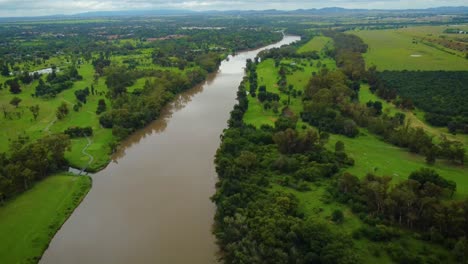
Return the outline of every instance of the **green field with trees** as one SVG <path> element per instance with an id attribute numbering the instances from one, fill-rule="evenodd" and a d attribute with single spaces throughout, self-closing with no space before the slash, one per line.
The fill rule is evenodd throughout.
<path id="1" fill-rule="evenodd" d="M 407 112 L 373 94 L 366 83 L 373 84 L 373 75 L 366 70 L 363 54 L 367 51 L 368 46 L 355 36 L 326 30 L 324 34 L 334 40 L 334 49 L 322 53 L 309 51 L 308 58 L 297 59 L 291 49 L 301 50 L 311 44 L 305 42 L 260 54 L 261 60 L 248 61 L 246 69 L 247 76 L 239 87 L 238 99 L 216 157 L 217 171 L 220 178 L 214 200 L 218 206 L 215 232 L 227 263 L 255 259 L 265 262 L 288 263 L 286 256 L 294 255 L 294 260 L 339 263 L 456 263 L 463 258 L 466 241 L 463 237 L 463 227 L 454 222 L 441 227 L 438 221 L 468 221 L 463 217 L 468 191 L 465 146 L 454 137 L 433 140 L 431 132 L 412 124 L 406 117 Z M 319 229 L 327 230 L 329 239 L 322 237 Z M 453 214 L 442 216 L 440 212 L 453 209 Z M 320 60 L 326 67 L 314 67 Z M 317 246 L 304 248 L 304 243 Z M 315 232 L 312 241 L 309 232 Z M 328 61 L 337 65 L 329 66 Z"/>

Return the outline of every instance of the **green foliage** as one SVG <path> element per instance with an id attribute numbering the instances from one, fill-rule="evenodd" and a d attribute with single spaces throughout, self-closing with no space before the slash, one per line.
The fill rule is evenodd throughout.
<path id="1" fill-rule="evenodd" d="M 8 84 L 10 88 L 9 89 L 12 94 L 18 94 L 22 92 L 20 91 L 22 91 L 19 83 L 17 79 L 11 79 L 13 80 L 8 80 L 7 83 Z"/>
<path id="2" fill-rule="evenodd" d="M 332 216 L 332 221 L 336 223 L 342 223 L 344 220 L 344 215 L 342 211 L 337 209 L 338 210 L 333 211 Z"/>
<path id="3" fill-rule="evenodd" d="M 96 112 L 97 115 L 99 115 L 107 110 L 107 106 L 105 101 L 104 99 L 100 99 L 98 102 L 98 106 Z"/>
<path id="4" fill-rule="evenodd" d="M 67 164 L 64 158 L 64 152 L 70 148 L 70 141 L 67 135 L 58 134 L 45 137 L 33 143 L 29 143 L 27 138 L 20 138 L 12 142 L 10 149 L 10 155 L 8 156 L 4 153 L 0 153 L 0 199 L 3 200 L 9 198 L 18 193 L 25 191 L 30 188 L 33 182 L 44 178 L 49 174 L 57 171 L 63 168 Z"/>
<path id="5" fill-rule="evenodd" d="M 89 137 L 93 135 L 93 131 L 92 127 L 70 127 L 64 131 L 64 134 L 68 135 L 70 138 L 85 137 Z"/>
<path id="6" fill-rule="evenodd" d="M 365 70 L 365 62 L 361 54 L 367 51 L 368 47 L 359 37 L 355 35 L 347 34 L 335 31 L 324 31 L 324 35 L 333 39 L 334 43 L 335 49 L 334 51 L 330 51 L 331 55 L 335 58 L 337 65 L 351 80 L 360 80 L 364 76 Z"/>
<path id="7" fill-rule="evenodd" d="M 62 103 L 57 109 L 56 111 L 56 115 L 57 119 L 61 120 L 65 118 L 68 115 L 69 111 L 68 105 L 66 103 Z"/>
<path id="8" fill-rule="evenodd" d="M 32 105 L 34 106 L 30 106 L 29 109 L 33 115 L 34 120 L 37 120 L 37 118 L 39 115 L 40 108 L 39 105 Z"/>
<path id="9" fill-rule="evenodd" d="M 22 100 L 22 99 L 17 97 L 13 97 L 10 102 L 10 104 L 16 107 L 17 108 Z"/>
<path id="10" fill-rule="evenodd" d="M 444 239 L 452 238 L 457 239 L 463 237 L 465 233 L 464 227 L 468 222 L 467 214 L 468 210 L 468 201 L 461 201 L 453 200 L 446 202 L 442 198 L 453 195 L 456 187 L 454 183 L 445 180 L 430 169 L 422 169 L 411 174 L 408 180 L 403 181 L 393 186 L 390 185 L 391 177 L 380 177 L 370 174 L 360 181 L 354 176 L 346 174 L 339 179 L 335 193 L 341 199 L 348 202 L 356 213 L 360 212 L 367 213 L 379 220 L 384 219 L 395 225 L 400 225 L 425 232 L 429 232 L 435 228 L 442 233 Z M 399 236 L 398 232 L 383 226 L 377 226 L 359 231 L 361 235 L 376 241 L 389 240 Z M 438 224 L 442 222 L 447 223 L 442 226 Z"/>
<path id="11" fill-rule="evenodd" d="M 77 100 L 84 104 L 88 101 L 86 99 L 90 94 L 90 92 L 88 87 L 84 88 L 86 89 L 78 90 L 77 89 L 74 93 Z"/>
<path id="12" fill-rule="evenodd" d="M 418 182 L 423 186 L 427 183 L 431 183 L 436 185 L 440 187 L 441 188 L 450 190 L 451 193 L 454 193 L 456 190 L 456 183 L 452 181 L 449 181 L 441 177 L 438 173 L 431 169 L 425 168 L 423 168 L 418 171 L 416 171 L 410 174 L 409 179 L 414 180 Z"/>

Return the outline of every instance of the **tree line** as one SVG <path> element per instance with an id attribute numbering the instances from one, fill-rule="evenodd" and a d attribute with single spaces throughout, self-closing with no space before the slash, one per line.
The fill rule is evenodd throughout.
<path id="1" fill-rule="evenodd" d="M 21 137 L 11 142 L 8 154 L 6 153 L 0 153 L 0 200 L 3 201 L 27 190 L 32 187 L 33 183 L 44 178 L 52 173 L 63 170 L 68 167 L 64 155 L 65 151 L 70 150 L 70 140 L 68 136 L 63 134 L 55 134 L 47 136 L 36 141 L 31 141 L 26 137 Z"/>
<path id="2" fill-rule="evenodd" d="M 355 214 L 359 215 L 362 220 L 369 225 L 357 231 L 352 235 L 357 238 L 364 237 L 376 242 L 389 241 L 399 238 L 402 234 L 395 226 L 411 229 L 421 233 L 421 239 L 433 243 L 438 243 L 451 250 L 457 261 L 462 264 L 468 262 L 468 244 L 466 239 L 468 235 L 468 200 L 449 200 L 454 194 L 456 190 L 456 183 L 445 179 L 432 169 L 423 168 L 411 173 L 407 179 L 393 185 L 391 177 L 380 177 L 369 173 L 362 179 L 348 173 L 344 174 L 336 180 L 332 192 L 334 197 L 339 201 L 348 204 Z M 409 252 L 402 252 L 402 256 L 392 255 L 394 259 L 400 263 L 422 263 L 422 259 Z"/>

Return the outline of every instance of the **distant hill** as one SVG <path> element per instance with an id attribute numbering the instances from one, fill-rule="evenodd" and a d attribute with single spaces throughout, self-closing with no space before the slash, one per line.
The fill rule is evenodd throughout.
<path id="1" fill-rule="evenodd" d="M 192 14 L 197 13 L 196 11 L 181 9 L 162 9 L 160 10 L 137 10 L 115 11 L 102 11 L 88 12 L 76 14 L 70 16 L 77 17 L 102 17 L 123 16 L 147 16 L 170 15 L 175 15 Z"/>
<path id="2" fill-rule="evenodd" d="M 206 15 L 213 14 L 250 15 L 254 14 L 265 15 L 297 14 L 306 15 L 325 15 L 378 13 L 416 13 L 439 14 L 468 14 L 468 6 L 461 6 L 457 7 L 442 7 L 422 9 L 403 9 L 399 10 L 389 9 L 349 9 L 337 7 L 330 7 L 318 9 L 279 10 L 274 9 L 268 10 L 231 10 L 221 11 L 217 10 L 201 11 L 196 11 L 185 9 L 171 9 L 149 10 L 102 11 L 98 11 L 79 13 L 72 15 L 58 15 L 31 17 L 6 17 L 0 18 L 0 22 L 21 21 L 28 21 L 36 19 L 84 18 L 109 17 L 125 17 L 148 16 L 163 16 L 186 15 Z"/>
<path id="3" fill-rule="evenodd" d="M 454 14 L 468 13 L 468 7 L 462 6 L 460 7 L 442 7 L 423 9 L 404 9 L 398 10 L 376 9 L 349 9 L 337 7 L 331 7 L 316 9 L 281 10 L 272 9 L 268 10 L 231 10 L 221 11 L 217 10 L 201 11 L 197 11 L 182 9 L 172 9 L 150 10 L 140 10 L 118 11 L 103 11 L 80 13 L 71 16 L 80 17 L 96 17 L 127 16 L 143 16 L 178 15 L 211 14 L 234 14 L 239 15 L 258 14 L 262 14 L 266 15 L 271 14 L 329 14 L 379 12 L 390 13 L 405 12 Z"/>

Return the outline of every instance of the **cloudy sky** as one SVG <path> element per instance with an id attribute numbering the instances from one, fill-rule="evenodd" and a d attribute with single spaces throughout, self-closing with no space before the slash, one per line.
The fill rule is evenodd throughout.
<path id="1" fill-rule="evenodd" d="M 132 10 L 165 9 L 219 10 L 240 9 L 279 9 L 286 10 L 302 8 L 318 8 L 335 6 L 349 8 L 364 8 L 395 9 L 422 8 L 442 6 L 468 6 L 468 0 L 403 0 L 383 0 L 379 1 L 363 0 L 310 0 L 306 1 L 288 0 L 242 0 L 238 1 L 232 0 L 175 0 L 171 1 L 153 0 L 0 0 L 0 16 L 30 16 L 60 14 L 73 14 L 82 12 L 93 11 Z"/>

